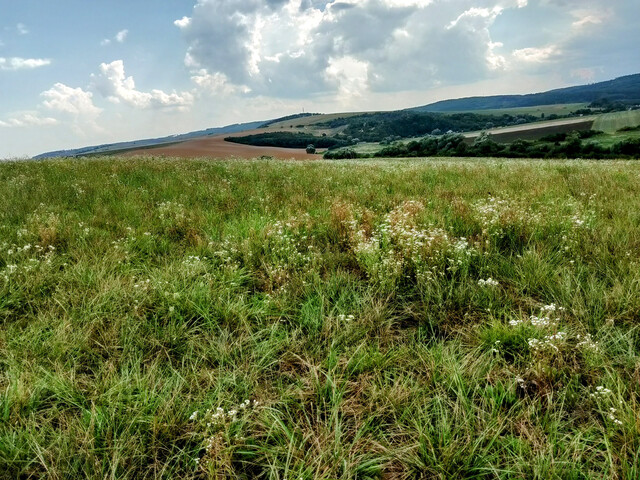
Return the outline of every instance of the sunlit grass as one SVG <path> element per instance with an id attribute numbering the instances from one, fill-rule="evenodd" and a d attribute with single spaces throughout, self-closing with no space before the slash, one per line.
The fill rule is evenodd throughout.
<path id="1" fill-rule="evenodd" d="M 444 160 L 324 162 L 231 161 L 227 162 L 113 158 L 84 161 L 11 162 L 0 165 L 0 478 L 189 478 L 352 479 L 453 478 L 637 478 L 640 474 L 639 337 L 640 293 L 640 173 L 635 162 Z"/>

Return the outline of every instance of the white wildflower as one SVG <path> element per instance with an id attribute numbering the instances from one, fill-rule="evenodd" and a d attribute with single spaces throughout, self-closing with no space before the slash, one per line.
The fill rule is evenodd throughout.
<path id="1" fill-rule="evenodd" d="M 486 279 L 479 279 L 478 281 L 478 285 L 482 287 L 495 287 L 499 286 L 499 282 L 490 277 L 485 280 Z"/>
<path id="2" fill-rule="evenodd" d="M 607 396 L 611 394 L 612 392 L 611 390 L 603 386 L 597 386 L 595 392 L 589 395 L 593 398 L 602 398 Z"/>

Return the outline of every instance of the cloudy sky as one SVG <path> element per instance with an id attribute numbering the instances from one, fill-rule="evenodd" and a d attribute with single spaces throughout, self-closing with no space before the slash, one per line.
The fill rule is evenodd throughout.
<path id="1" fill-rule="evenodd" d="M 168 0 L 153 2 L 145 0 L 0 0 L 0 158 L 31 156 L 45 151 L 173 134 L 239 122 L 267 119 L 303 111 L 322 112 L 396 109 L 464 96 L 530 92 L 609 79 L 640 71 L 640 6 L 637 0 L 336 0 Z"/>

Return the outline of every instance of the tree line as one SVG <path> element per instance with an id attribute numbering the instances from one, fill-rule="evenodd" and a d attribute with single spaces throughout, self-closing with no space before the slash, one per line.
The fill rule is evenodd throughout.
<path id="1" fill-rule="evenodd" d="M 508 144 L 496 143 L 489 134 L 483 133 L 471 143 L 462 134 L 448 134 L 440 136 L 431 136 L 409 142 L 395 142 L 370 155 L 358 154 L 353 148 L 344 148 L 328 151 L 324 154 L 324 158 L 329 159 L 382 157 L 431 157 L 435 156 L 458 157 L 491 157 L 514 158 L 580 158 L 595 159 L 618 158 L 640 158 L 640 138 L 622 140 L 608 147 L 594 141 L 587 141 L 580 136 L 589 137 L 588 132 L 572 132 L 566 135 L 560 140 L 551 141 L 542 139 L 534 141 L 518 140 Z"/>

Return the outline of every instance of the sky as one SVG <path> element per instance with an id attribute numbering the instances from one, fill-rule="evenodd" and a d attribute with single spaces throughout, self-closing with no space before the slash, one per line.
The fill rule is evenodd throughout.
<path id="1" fill-rule="evenodd" d="M 23 158 L 47 151 L 169 135 L 237 123 L 270 119 L 294 113 L 387 110 L 418 106 L 444 99 L 480 95 L 529 93 L 605 80 L 640 72 L 640 5 L 637 0 L 164 0 L 0 0 L 0 158 Z"/>

